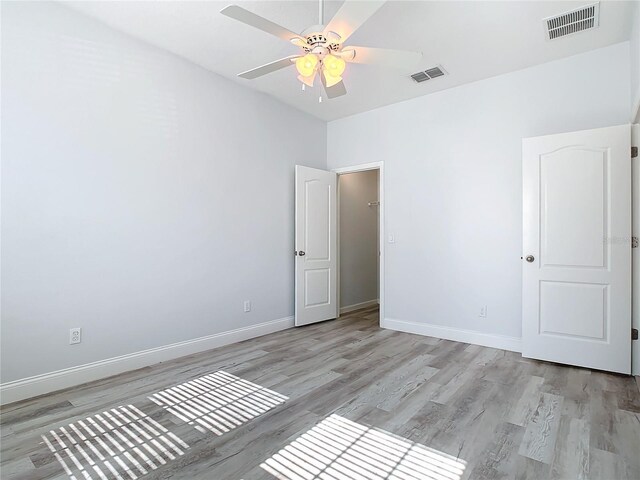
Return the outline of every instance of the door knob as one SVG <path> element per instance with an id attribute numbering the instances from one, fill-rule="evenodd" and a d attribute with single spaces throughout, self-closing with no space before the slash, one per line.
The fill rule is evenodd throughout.
<path id="1" fill-rule="evenodd" d="M 529 255 L 525 257 L 526 261 L 530 263 L 534 262 L 535 259 L 533 255 Z"/>
<path id="2" fill-rule="evenodd" d="M 298 254 L 300 256 L 304 256 L 307 254 L 303 251 L 299 251 Z"/>

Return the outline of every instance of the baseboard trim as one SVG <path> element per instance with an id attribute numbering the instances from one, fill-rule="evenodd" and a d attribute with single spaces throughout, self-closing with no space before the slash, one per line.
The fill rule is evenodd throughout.
<path id="1" fill-rule="evenodd" d="M 500 335 L 488 334 L 470 330 L 420 323 L 399 320 L 388 318 L 384 318 L 381 323 L 381 327 L 387 329 L 439 338 L 449 340 L 506 350 L 521 353 L 521 338 Z"/>
<path id="2" fill-rule="evenodd" d="M 359 303 L 346 306 L 340 308 L 340 312 L 341 314 L 346 313 L 360 309 L 366 308 L 380 304 L 378 299 L 368 301 Z"/>
<path id="3" fill-rule="evenodd" d="M 0 385 L 0 404 L 7 404 L 60 390 L 162 362 L 201 352 L 286 329 L 294 326 L 294 317 L 291 316 L 255 325 L 145 350 L 65 369 L 5 383 Z"/>

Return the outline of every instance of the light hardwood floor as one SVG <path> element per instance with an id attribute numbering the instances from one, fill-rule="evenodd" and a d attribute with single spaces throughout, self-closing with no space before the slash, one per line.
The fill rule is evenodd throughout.
<path id="1" fill-rule="evenodd" d="M 2 409 L 1 479 L 161 478 L 254 480 L 259 478 L 312 479 L 435 479 L 439 480 L 516 478 L 523 479 L 640 479 L 640 395 L 634 378 L 524 359 L 516 353 L 380 329 L 376 309 L 355 311 L 339 320 L 280 332 L 8 406 Z"/>

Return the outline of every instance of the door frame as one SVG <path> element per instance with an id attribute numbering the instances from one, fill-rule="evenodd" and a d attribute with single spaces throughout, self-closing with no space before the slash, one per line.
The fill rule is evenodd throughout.
<path id="1" fill-rule="evenodd" d="M 640 329 L 640 248 L 632 249 L 632 328 Z M 640 237 L 640 157 L 636 157 L 631 159 L 632 165 L 632 236 Z M 632 341 L 632 375 L 640 376 L 640 341 Z M 631 145 L 636 147 L 640 146 L 640 124 L 631 124 Z M 636 119 L 640 121 L 640 102 Z"/>
<path id="2" fill-rule="evenodd" d="M 369 163 L 337 168 L 330 170 L 339 176 L 343 174 L 361 172 L 375 170 L 379 170 L 378 187 L 379 215 L 379 246 L 380 250 L 379 259 L 379 276 L 378 280 L 379 288 L 379 325 L 381 326 L 384 319 L 384 295 L 385 237 L 384 208 L 384 161 Z M 340 257 L 340 196 L 338 187 L 337 210 L 338 214 L 337 223 L 337 266 L 338 270 L 337 281 L 337 297 L 338 317 L 341 316 L 340 311 L 340 271 L 341 266 Z"/>

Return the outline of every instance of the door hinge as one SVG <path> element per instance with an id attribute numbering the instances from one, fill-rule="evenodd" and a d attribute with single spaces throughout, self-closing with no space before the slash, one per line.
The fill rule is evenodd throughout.
<path id="1" fill-rule="evenodd" d="M 631 248 L 638 248 L 639 244 L 639 238 L 636 236 L 632 236 L 631 239 Z"/>
<path id="2" fill-rule="evenodd" d="M 635 158 L 638 157 L 638 147 L 636 146 L 632 146 L 631 149 L 631 158 Z"/>
<path id="3" fill-rule="evenodd" d="M 638 340 L 638 329 L 633 328 L 632 331 L 632 340 Z"/>

